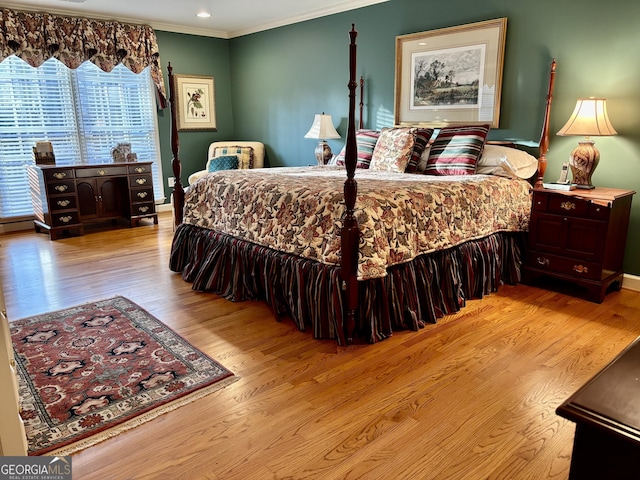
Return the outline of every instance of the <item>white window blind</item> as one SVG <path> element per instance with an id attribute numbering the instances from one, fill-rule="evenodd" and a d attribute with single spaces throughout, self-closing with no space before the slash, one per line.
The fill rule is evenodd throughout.
<path id="1" fill-rule="evenodd" d="M 54 59 L 49 60 L 36 70 L 13 55 L 0 63 L 0 221 L 30 216 L 32 211 L 26 166 L 33 163 L 32 148 L 37 141 L 48 141 L 52 143 L 57 165 L 84 163 L 107 163 L 112 161 L 111 150 L 117 143 L 130 141 L 139 161 L 153 161 L 154 189 L 158 201 L 163 201 L 164 195 L 155 109 L 155 95 L 148 69 L 137 75 L 120 64 L 111 72 L 105 73 L 89 61 L 73 71 Z"/>

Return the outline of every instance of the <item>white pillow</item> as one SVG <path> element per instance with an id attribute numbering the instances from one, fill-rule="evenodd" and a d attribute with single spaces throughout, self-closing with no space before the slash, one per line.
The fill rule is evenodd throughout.
<path id="1" fill-rule="evenodd" d="M 529 179 L 534 175 L 538 167 L 538 162 L 536 158 L 526 152 L 514 148 L 497 145 L 485 144 L 483 152 L 476 166 L 476 174 L 489 174 L 501 176 L 512 177 L 516 176 L 523 179 Z"/>

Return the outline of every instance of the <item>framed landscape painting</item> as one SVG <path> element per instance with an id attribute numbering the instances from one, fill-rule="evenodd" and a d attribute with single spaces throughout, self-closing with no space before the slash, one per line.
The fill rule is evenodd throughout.
<path id="1" fill-rule="evenodd" d="M 501 90 L 507 18 L 492 20 L 396 37 L 395 103 L 394 122 L 398 125 L 426 125 L 438 127 L 453 124 L 489 124 L 494 128 L 498 127 L 499 121 Z"/>
<path id="2" fill-rule="evenodd" d="M 192 130 L 198 130 L 217 131 L 216 123 L 215 106 L 214 77 L 181 74 L 177 74 L 172 76 L 175 83 L 176 101 L 176 110 L 177 126 L 179 131 Z"/>

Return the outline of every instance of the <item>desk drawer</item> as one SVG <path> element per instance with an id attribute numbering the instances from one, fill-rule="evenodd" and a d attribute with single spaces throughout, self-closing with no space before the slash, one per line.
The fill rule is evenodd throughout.
<path id="1" fill-rule="evenodd" d="M 136 188 L 131 190 L 131 195 L 133 203 L 154 201 L 153 188 L 150 186 L 146 188 Z"/>
<path id="2" fill-rule="evenodd" d="M 127 166 L 112 166 L 106 165 L 101 167 L 76 169 L 76 176 L 79 178 L 95 177 L 110 176 L 119 176 L 127 174 Z"/>
<path id="3" fill-rule="evenodd" d="M 74 177 L 74 171 L 71 169 L 43 169 L 44 176 L 47 181 L 55 181 L 73 179 Z"/>
<path id="4" fill-rule="evenodd" d="M 128 170 L 130 174 L 136 174 L 151 173 L 152 171 L 152 166 L 150 165 L 143 165 L 139 164 L 137 165 L 132 165 L 128 166 Z"/>
<path id="5" fill-rule="evenodd" d="M 155 204 L 152 202 L 148 202 L 144 203 L 136 203 L 132 205 L 132 216 L 150 215 L 155 213 Z"/>
<path id="6" fill-rule="evenodd" d="M 77 207 L 76 200 L 76 196 L 60 196 L 58 197 L 54 197 L 50 199 L 50 207 L 52 211 L 57 211 L 71 209 L 76 209 Z"/>
<path id="7" fill-rule="evenodd" d="M 49 195 L 60 194 L 67 194 L 75 192 L 75 184 L 73 180 L 65 181 L 50 182 L 47 186 L 47 190 Z"/>
<path id="8" fill-rule="evenodd" d="M 151 174 L 140 174 L 138 175 L 133 175 L 129 177 L 130 186 L 134 187 L 151 186 L 152 184 L 152 178 Z"/>
<path id="9" fill-rule="evenodd" d="M 52 213 L 51 218 L 51 222 L 53 227 L 71 226 L 79 223 L 79 218 L 77 212 L 68 212 L 66 213 Z"/>

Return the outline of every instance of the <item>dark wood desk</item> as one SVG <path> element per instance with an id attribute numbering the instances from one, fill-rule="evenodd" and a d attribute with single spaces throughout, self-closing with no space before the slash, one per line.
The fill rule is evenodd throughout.
<path id="1" fill-rule="evenodd" d="M 35 218 L 34 223 L 36 232 L 45 231 L 49 233 L 51 241 L 60 238 L 66 234 L 84 234 L 84 225 L 108 221 L 114 222 L 120 219 L 126 219 L 132 227 L 137 225 L 141 218 L 152 218 L 155 224 L 159 223 L 155 208 L 152 173 L 152 162 L 132 162 L 130 163 L 88 164 L 66 166 L 46 165 L 33 165 L 28 167 L 29 179 Z"/>
<path id="2" fill-rule="evenodd" d="M 576 429 L 569 478 L 573 480 L 582 479 L 640 479 L 640 336 L 635 341 L 631 344 L 600 372 L 557 408 L 557 414 L 576 423 Z"/>

